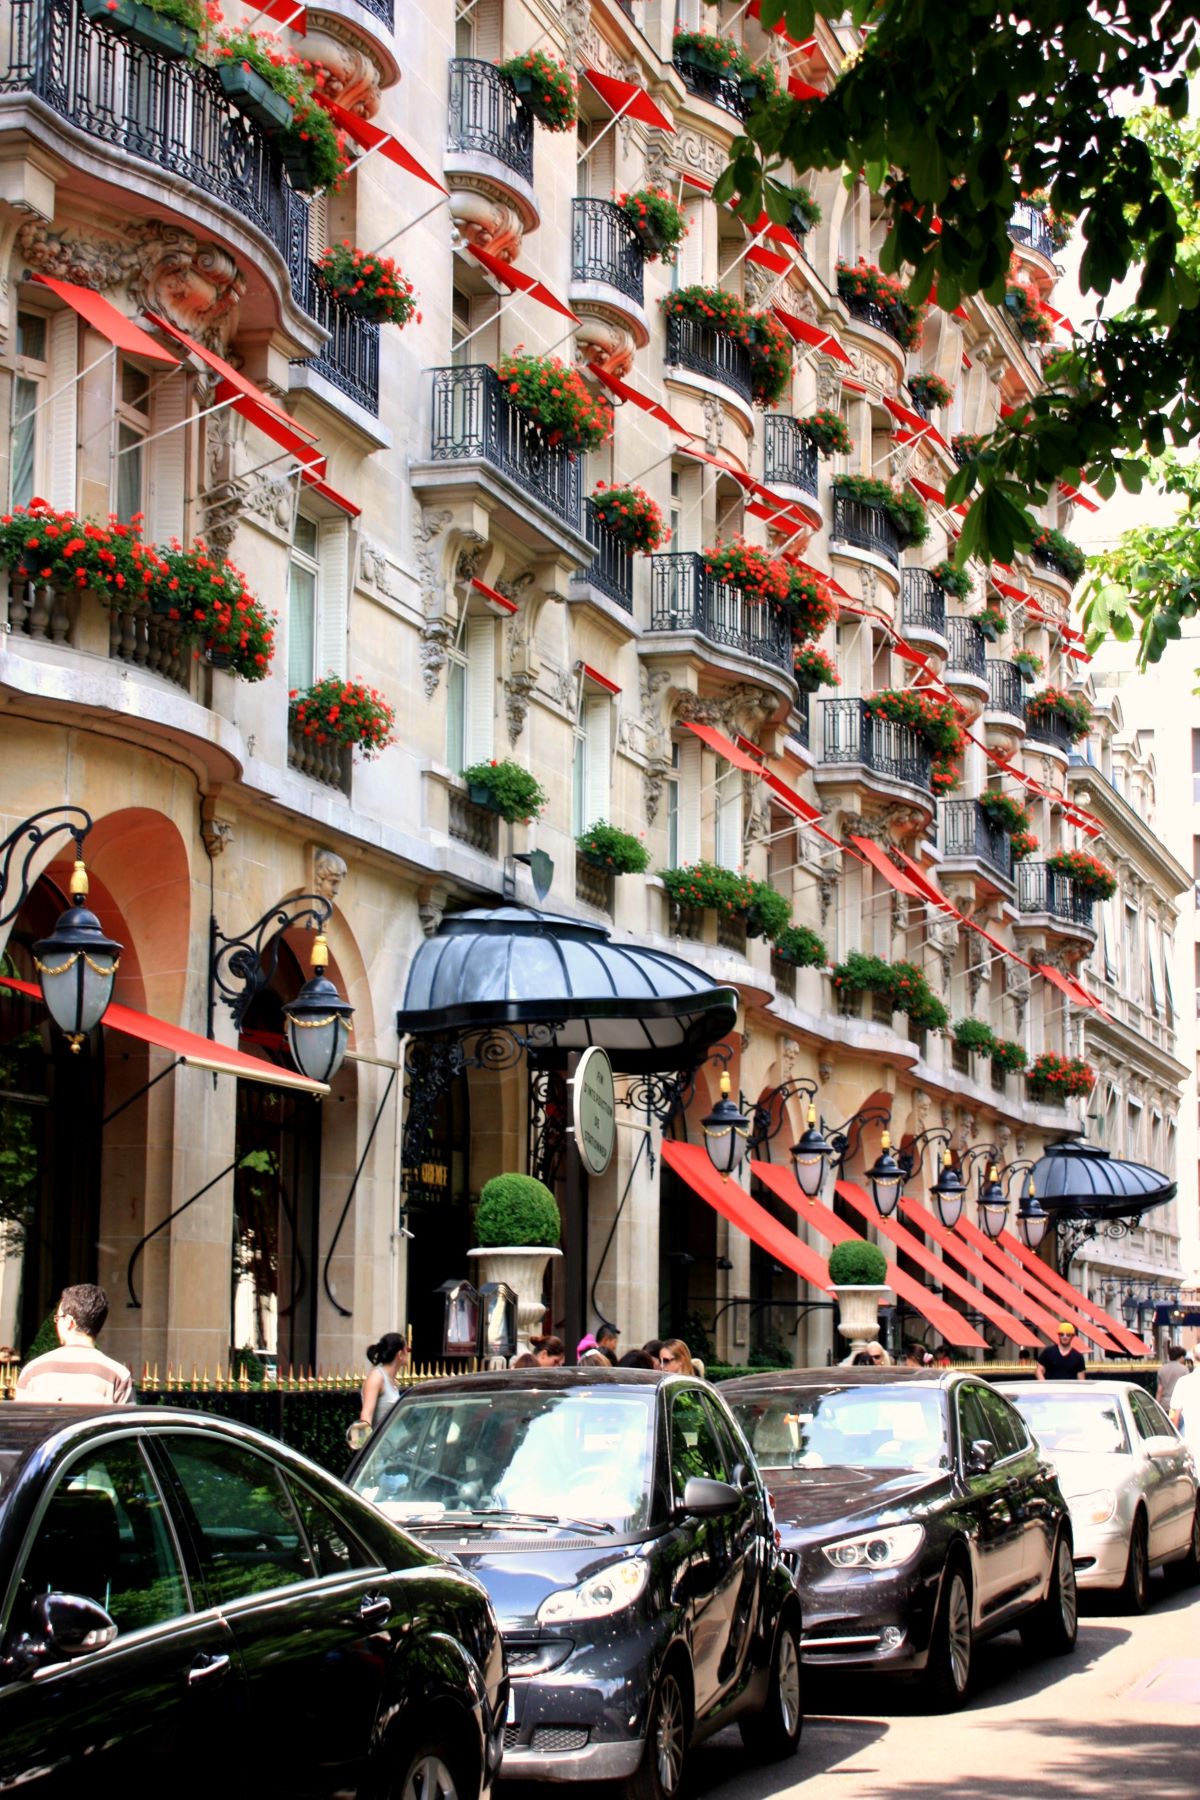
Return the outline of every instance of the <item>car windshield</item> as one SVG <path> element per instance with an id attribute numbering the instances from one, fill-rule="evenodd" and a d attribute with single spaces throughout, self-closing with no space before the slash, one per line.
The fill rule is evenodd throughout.
<path id="1" fill-rule="evenodd" d="M 1079 1392 L 1062 1393 L 1056 1389 L 1020 1391 L 1008 1390 L 1008 1396 L 1023 1416 L 1040 1445 L 1049 1452 L 1099 1454 L 1129 1453 L 1130 1446 L 1118 1398 L 1113 1394 L 1089 1393 L 1081 1383 Z"/>
<path id="2" fill-rule="evenodd" d="M 899 1386 L 800 1388 L 734 1401 L 732 1407 L 762 1469 L 810 1469 L 842 1466 L 929 1469 L 949 1467 L 943 1396 L 940 1389 L 917 1389 L 907 1384 Z"/>
<path id="3" fill-rule="evenodd" d="M 485 1392 L 409 1396 L 396 1406 L 353 1477 L 354 1488 L 398 1523 L 434 1522 L 440 1518 L 512 1514 L 537 1520 L 594 1522 L 622 1532 L 639 1530 L 648 1520 L 652 1487 L 655 1395 L 596 1389 L 492 1389 Z"/>

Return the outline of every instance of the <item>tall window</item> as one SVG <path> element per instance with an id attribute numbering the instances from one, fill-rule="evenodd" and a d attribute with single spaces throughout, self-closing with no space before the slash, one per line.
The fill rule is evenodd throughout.
<path id="1" fill-rule="evenodd" d="M 701 857 L 701 806 L 702 754 L 700 741 L 689 731 L 682 741 L 673 745 L 673 768 L 675 772 L 675 847 L 673 861 L 677 867 L 696 863 Z"/>
<path id="2" fill-rule="evenodd" d="M 347 668 L 350 546 L 348 520 L 342 515 L 317 518 L 298 510 L 295 521 L 289 570 L 287 667 L 289 688 L 303 688 L 327 673 L 344 676 Z"/>
<path id="3" fill-rule="evenodd" d="M 716 783 L 715 858 L 717 865 L 730 869 L 738 869 L 743 861 L 743 773 L 732 765 L 722 761 Z"/>
<path id="4" fill-rule="evenodd" d="M 307 688 L 316 677 L 316 636 L 320 570 L 318 556 L 318 529 L 316 521 L 298 513 L 295 523 L 289 572 L 288 645 L 288 689 Z"/>
<path id="5" fill-rule="evenodd" d="M 471 298 L 466 292 L 456 287 L 453 291 L 452 302 L 451 337 L 451 362 L 456 366 L 461 366 L 469 361 L 469 346 L 459 349 L 471 331 Z"/>
<path id="6" fill-rule="evenodd" d="M 125 522 L 145 509 L 145 454 L 142 440 L 149 434 L 150 376 L 131 362 L 121 358 L 118 377 L 118 408 L 115 423 L 115 465 L 111 502 L 116 515 Z"/>
<path id="7" fill-rule="evenodd" d="M 573 821 L 576 836 L 597 822 L 610 816 L 611 796 L 612 696 L 593 687 L 584 679 L 575 736 L 573 772 Z"/>
<path id="8" fill-rule="evenodd" d="M 496 623 L 489 615 L 467 618 L 459 639 L 448 660 L 446 730 L 446 759 L 448 768 L 456 774 L 475 763 L 489 759 L 493 753 L 494 739 Z"/>
<path id="9" fill-rule="evenodd" d="M 16 363 L 12 407 L 12 500 L 14 505 L 27 505 L 36 493 L 44 491 L 45 484 L 41 477 L 42 445 L 44 440 L 45 422 L 38 409 L 47 396 L 47 321 L 42 315 L 20 310 L 17 317 Z"/>
<path id="10" fill-rule="evenodd" d="M 671 768 L 666 778 L 665 789 L 667 840 L 667 860 L 670 867 L 680 867 L 679 848 L 680 812 L 679 744 L 673 743 L 671 747 Z M 1200 947 L 1198 947 L 1198 958 L 1200 958 Z"/>

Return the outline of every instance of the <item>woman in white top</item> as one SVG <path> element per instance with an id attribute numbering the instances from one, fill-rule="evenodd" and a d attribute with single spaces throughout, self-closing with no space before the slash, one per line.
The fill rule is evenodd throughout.
<path id="1" fill-rule="evenodd" d="M 372 1366 L 363 1383 L 361 1408 L 358 1424 L 372 1432 L 379 1427 L 399 1398 L 398 1374 L 405 1363 L 408 1353 L 405 1336 L 401 1333 L 389 1333 L 367 1348 L 367 1357 Z"/>

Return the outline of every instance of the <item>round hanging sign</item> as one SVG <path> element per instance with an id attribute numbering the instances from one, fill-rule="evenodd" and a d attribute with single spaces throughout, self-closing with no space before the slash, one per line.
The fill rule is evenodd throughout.
<path id="1" fill-rule="evenodd" d="M 610 1060 L 603 1047 L 591 1046 L 583 1053 L 573 1079 L 572 1123 L 577 1146 L 589 1173 L 599 1176 L 605 1172 L 613 1156 L 616 1129 L 614 1084 Z"/>

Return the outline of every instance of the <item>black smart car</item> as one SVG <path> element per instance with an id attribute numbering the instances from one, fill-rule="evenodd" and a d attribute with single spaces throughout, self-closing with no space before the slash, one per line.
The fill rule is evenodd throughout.
<path id="1" fill-rule="evenodd" d="M 1015 1408 L 986 1382 L 969 1374 L 837 1367 L 748 1376 L 721 1385 L 771 1490 L 785 1551 L 792 1562 L 804 1610 L 803 1660 L 809 1664 L 862 1665 L 884 1672 L 922 1674 L 934 1704 L 948 1708 L 963 1701 L 971 1680 L 973 1645 L 979 1638 L 1017 1626 L 1028 1649 L 1057 1655 L 1074 1649 L 1077 1612 L 1070 1516 L 1056 1477 Z"/>
<path id="2" fill-rule="evenodd" d="M 622 1779 L 635 1800 L 670 1800 L 680 1789 L 688 1746 L 735 1720 L 751 1753 L 778 1758 L 795 1752 L 802 1728 L 799 1649 L 801 1614 L 791 1576 L 778 1553 L 768 1499 L 747 1445 L 714 1390 L 696 1380 L 637 1371 L 539 1368 L 427 1382 L 406 1392 L 347 1474 L 352 1487 L 434 1548 L 451 1552 L 486 1584 L 500 1619 L 512 1681 L 502 1774 L 545 1780 Z"/>
<path id="3" fill-rule="evenodd" d="M 502 1642 L 488 1595 L 472 1577 L 415 1543 L 321 1469 L 260 1434 L 193 1411 L 0 1404 L 0 1788 L 43 1796 L 166 1794 L 209 1800 L 221 1793 L 400 1800 L 486 1800 L 499 1764 L 507 1701 Z"/>

